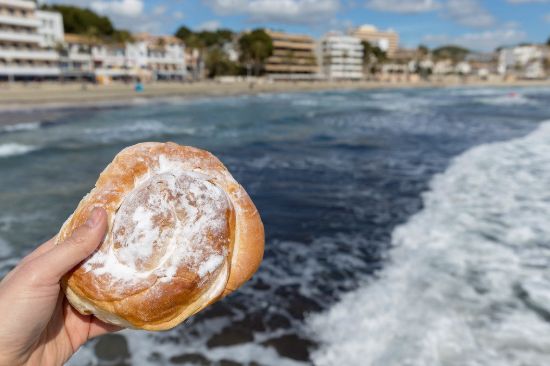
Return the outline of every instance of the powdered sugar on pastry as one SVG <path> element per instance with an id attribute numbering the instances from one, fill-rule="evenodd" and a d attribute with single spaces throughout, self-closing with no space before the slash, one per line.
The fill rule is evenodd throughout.
<path id="1" fill-rule="evenodd" d="M 136 180 L 133 190 L 124 197 L 113 219 L 112 228 L 103 246 L 84 262 L 84 270 L 98 276 L 106 276 L 112 284 L 115 291 L 151 278 L 168 283 L 182 268 L 197 275 L 200 279 L 213 273 L 222 265 L 228 254 L 226 246 L 229 240 L 229 212 L 232 208 L 231 203 L 224 191 L 214 183 L 203 173 L 186 170 L 181 162 L 171 161 L 162 155 L 159 158 L 158 168 L 152 169 Z"/>

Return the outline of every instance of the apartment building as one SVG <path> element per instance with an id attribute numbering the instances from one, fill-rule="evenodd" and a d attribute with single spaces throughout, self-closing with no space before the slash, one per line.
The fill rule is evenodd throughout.
<path id="1" fill-rule="evenodd" d="M 135 42 L 129 45 L 128 51 L 129 63 L 136 63 L 130 66 L 142 69 L 149 70 L 154 80 L 182 80 L 186 75 L 186 70 L 185 47 L 183 42 L 179 39 L 173 36 L 157 36 L 146 33 L 141 33 L 134 35 Z"/>
<path id="2" fill-rule="evenodd" d="M 92 58 L 92 50 L 96 45 L 98 43 L 91 38 L 86 36 L 74 34 L 64 34 L 63 48 L 60 51 L 60 65 L 61 77 L 68 80 L 75 79 L 81 79 L 94 80 L 95 78 L 94 67 L 95 66 Z"/>
<path id="3" fill-rule="evenodd" d="M 374 46 L 377 46 L 391 57 L 395 54 L 398 49 L 399 45 L 399 34 L 392 30 L 384 30 L 386 31 L 378 30 L 374 25 L 363 25 L 359 27 L 350 31 L 350 35 L 354 36 L 364 41 L 370 42 L 369 43 Z"/>
<path id="4" fill-rule="evenodd" d="M 522 45 L 514 47 L 504 48 L 499 51 L 498 60 L 498 72 L 503 75 L 513 75 L 517 77 L 530 79 L 543 78 L 545 77 L 545 61 L 550 53 L 549 47 L 542 45 Z"/>
<path id="5" fill-rule="evenodd" d="M 265 69 L 268 75 L 283 77 L 286 75 L 296 78 L 312 76 L 319 73 L 319 69 L 317 65 L 315 52 L 316 48 L 315 42 L 311 37 L 304 35 L 297 35 L 271 31 L 266 32 L 272 38 L 273 46 L 273 54 L 266 60 Z"/>
<path id="6" fill-rule="evenodd" d="M 63 29 L 60 14 L 36 10 L 36 2 L 28 0 L 0 0 L 0 80 L 17 80 L 58 78 L 60 72 L 59 65 L 59 55 L 54 49 L 56 42 L 63 39 Z"/>
<path id="7" fill-rule="evenodd" d="M 37 29 L 38 34 L 40 34 L 42 38 L 40 44 L 41 47 L 46 48 L 55 48 L 64 42 L 64 37 L 63 19 L 61 13 L 39 10 L 36 11 L 36 17 L 40 20 L 40 25 Z"/>
<path id="8" fill-rule="evenodd" d="M 331 34 L 329 33 L 321 39 L 320 46 L 320 62 L 323 74 L 330 79 L 361 79 L 363 76 L 363 46 L 360 39 L 356 37 L 345 35 Z"/>
<path id="9" fill-rule="evenodd" d="M 171 36 L 153 36 L 146 33 L 141 33 L 133 36 L 133 41 L 125 43 L 107 43 L 101 40 L 79 35 L 69 34 L 65 35 L 65 45 L 61 60 L 63 76 L 70 79 L 79 78 L 89 78 L 105 82 L 112 80 L 140 79 L 145 81 L 154 80 L 182 80 L 186 75 L 185 47 L 179 39 Z"/>

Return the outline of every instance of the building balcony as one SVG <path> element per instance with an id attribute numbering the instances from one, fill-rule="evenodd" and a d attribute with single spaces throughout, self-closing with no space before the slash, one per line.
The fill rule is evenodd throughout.
<path id="1" fill-rule="evenodd" d="M 34 33 L 26 33 L 10 31 L 4 31 L 0 30 L 0 41 L 18 42 L 33 43 L 40 43 L 42 40 L 42 36 L 38 34 Z"/>
<path id="2" fill-rule="evenodd" d="M 345 71 L 343 72 L 332 72 L 328 73 L 328 77 L 335 79 L 360 79 L 364 76 L 362 72 L 349 72 Z"/>
<path id="3" fill-rule="evenodd" d="M 0 48 L 0 58 L 5 59 L 31 60 L 50 61 L 54 61 L 59 59 L 59 55 L 56 51 L 44 50 L 36 49 L 38 50 L 32 50 L 4 49 Z"/>
<path id="4" fill-rule="evenodd" d="M 35 2 L 31 1 L 21 0 L 0 0 L 0 6 L 5 6 L 11 8 L 17 8 L 21 9 L 32 10 L 36 9 L 36 5 Z"/>
<path id="5" fill-rule="evenodd" d="M 92 61 L 92 57 L 91 54 L 82 53 L 70 52 L 68 55 L 68 59 L 72 61 L 85 62 L 90 62 Z"/>
<path id="6" fill-rule="evenodd" d="M 330 72 L 362 72 L 363 68 L 362 65 L 333 65 L 325 67 L 325 71 Z"/>
<path id="7" fill-rule="evenodd" d="M 324 54 L 328 54 L 332 55 L 337 56 L 345 54 L 352 56 L 355 56 L 362 57 L 363 53 L 362 47 L 358 49 L 354 48 L 324 48 L 323 50 Z"/>
<path id="8" fill-rule="evenodd" d="M 268 64 L 264 67 L 268 73 L 282 72 L 285 73 L 318 73 L 318 66 L 294 65 L 282 65 L 272 64 Z"/>
<path id="9" fill-rule="evenodd" d="M 24 65 L 26 66 L 7 64 L 0 64 L 0 75 L 26 76 L 55 76 L 60 74 L 60 70 L 58 67 L 40 66 Z"/>
<path id="10" fill-rule="evenodd" d="M 309 43 L 303 43 L 291 42 L 275 40 L 274 39 L 273 44 L 274 49 L 278 49 L 299 50 L 309 50 L 313 51 L 315 49 L 315 45 L 313 42 Z"/>
<path id="11" fill-rule="evenodd" d="M 184 65 L 184 60 L 182 56 L 182 58 L 162 57 L 148 57 L 147 59 L 148 63 L 165 64 Z"/>
<path id="12" fill-rule="evenodd" d="M 40 27 L 40 19 L 33 17 L 25 17 L 15 16 L 0 14 L 0 24 L 15 26 L 34 28 Z"/>
<path id="13" fill-rule="evenodd" d="M 323 46 L 327 49 L 353 50 L 362 51 L 363 47 L 364 46 L 360 43 L 354 44 L 332 43 L 323 43 Z"/>
<path id="14" fill-rule="evenodd" d="M 347 57 L 349 58 L 339 57 L 333 57 L 325 59 L 324 59 L 323 63 L 329 65 L 333 64 L 333 65 L 337 64 L 342 65 L 340 64 L 349 65 L 359 65 L 363 63 L 363 59 L 361 58 L 355 58 Z"/>

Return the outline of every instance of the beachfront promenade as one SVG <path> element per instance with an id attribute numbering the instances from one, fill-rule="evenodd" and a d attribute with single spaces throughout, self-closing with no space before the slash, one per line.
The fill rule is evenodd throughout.
<path id="1" fill-rule="evenodd" d="M 0 110 L 17 110 L 31 108 L 68 108 L 84 106 L 105 105 L 120 105 L 153 98 L 186 98 L 208 96 L 224 96 L 265 93 L 358 89 L 389 88 L 473 86 L 514 86 L 533 85 L 550 86 L 550 80 L 526 81 L 504 81 L 496 80 L 488 81 L 472 80 L 468 81 L 452 79 L 438 81 L 394 82 L 360 81 L 325 81 L 307 82 L 303 81 L 291 82 L 240 82 L 224 83 L 213 81 L 205 81 L 193 83 L 152 83 L 144 85 L 144 91 L 136 92 L 132 83 L 114 83 L 107 85 L 102 85 L 71 83 L 64 84 L 56 83 L 35 83 L 25 84 L 15 83 L 9 84 L 5 83 L 0 85 Z"/>

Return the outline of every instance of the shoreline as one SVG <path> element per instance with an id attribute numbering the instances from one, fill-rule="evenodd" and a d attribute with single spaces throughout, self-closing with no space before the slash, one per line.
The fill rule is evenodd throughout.
<path id="1" fill-rule="evenodd" d="M 200 98 L 219 97 L 227 97 L 268 93 L 317 92 L 335 90 L 367 90 L 390 89 L 434 88 L 487 87 L 522 87 L 535 86 L 550 87 L 550 79 L 531 81 L 527 80 L 515 81 L 481 81 L 477 80 L 464 82 L 456 81 L 412 82 L 377 82 L 373 81 L 339 82 L 333 81 L 253 83 L 244 82 L 224 83 L 209 81 L 190 83 L 163 83 L 145 84 L 144 91 L 138 93 L 133 90 L 133 84 L 116 83 L 109 85 L 93 85 L 74 83 L 61 84 L 57 83 L 14 84 L 6 85 L 0 89 L 0 126 L 41 121 L 62 114 L 81 109 L 111 108 L 167 101 L 176 98 L 192 100 Z"/>

